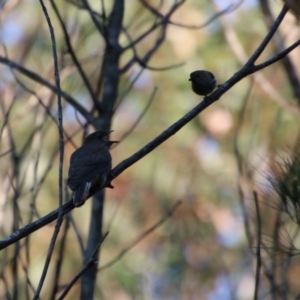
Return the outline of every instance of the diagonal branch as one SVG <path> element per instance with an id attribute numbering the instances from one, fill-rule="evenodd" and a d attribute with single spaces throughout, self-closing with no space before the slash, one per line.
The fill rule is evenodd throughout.
<path id="1" fill-rule="evenodd" d="M 41 84 L 47 87 L 51 90 L 57 94 L 58 94 L 58 90 L 56 86 L 51 84 L 51 83 L 44 79 L 40 76 L 32 71 L 29 70 L 20 65 L 15 62 L 8 59 L 2 56 L 0 56 L 0 63 L 1 63 L 10 67 L 11 68 L 15 69 L 19 72 L 36 82 Z M 95 124 L 95 120 L 93 116 L 70 95 L 65 92 L 61 90 L 60 93 L 63 98 L 77 110 L 84 116 L 89 123 L 94 125 Z"/>
<path id="2" fill-rule="evenodd" d="M 0 250 L 1 250 L 14 243 L 34 232 L 37 230 L 54 221 L 58 218 L 58 213 L 59 209 L 56 209 L 44 217 L 41 218 L 36 221 L 29 224 L 20 229 L 19 229 L 9 236 L 5 238 L 0 241 Z M 62 206 L 62 215 L 64 215 L 71 211 L 74 207 L 72 199 Z"/>
<path id="3" fill-rule="evenodd" d="M 220 98 L 223 94 L 241 80 L 249 75 L 274 63 L 284 57 L 300 44 L 300 40 L 269 60 L 257 66 L 245 65 L 227 81 L 224 84 L 220 85 L 218 89 L 207 97 L 195 107 L 180 119 L 168 128 L 137 152 L 117 165 L 111 172 L 111 180 L 119 175 L 128 168 L 148 154 L 173 135 L 205 109 Z M 33 232 L 57 219 L 58 213 L 58 208 L 44 217 L 14 232 L 14 233 L 0 241 L 0 250 L 3 249 Z M 75 208 L 71 200 L 62 206 L 63 211 L 62 212 L 63 215 Z M 95 194 L 99 190 L 94 190 L 90 197 Z M 286 11 L 284 7 L 282 11 Z M 282 14 L 277 18 L 281 18 Z M 109 181 L 106 185 L 109 186 Z"/>
<path id="4" fill-rule="evenodd" d="M 67 46 L 67 50 L 71 57 L 83 81 L 85 86 L 86 87 L 95 106 L 100 108 L 101 109 L 99 100 L 94 92 L 90 83 L 84 71 L 82 66 L 77 57 L 71 43 L 70 37 L 67 30 L 66 26 L 58 9 L 54 0 L 51 0 L 50 2 L 56 15 L 58 19 L 64 35 L 65 42 Z"/>
<path id="5" fill-rule="evenodd" d="M 46 277 L 48 271 L 54 248 L 60 229 L 61 225 L 63 221 L 62 206 L 63 202 L 63 171 L 64 149 L 64 141 L 63 122 L 63 118 L 61 96 L 60 79 L 59 72 L 57 51 L 55 35 L 51 20 L 46 7 L 43 0 L 39 0 L 48 25 L 50 34 L 52 47 L 54 68 L 54 73 L 57 92 L 58 120 L 59 142 L 59 149 L 60 147 L 59 156 L 59 165 L 58 184 L 59 188 L 58 199 L 58 207 L 59 205 L 58 214 L 58 218 L 53 235 L 52 236 L 47 255 L 45 261 L 43 269 L 39 282 L 38 286 L 33 298 L 34 300 L 38 299 Z"/>
<path id="6" fill-rule="evenodd" d="M 181 201 L 177 201 L 174 205 L 161 220 L 156 223 L 148 229 L 146 230 L 131 243 L 128 247 L 124 249 L 113 259 L 99 268 L 98 271 L 101 271 L 108 268 L 113 265 L 121 259 L 127 252 L 133 248 L 139 243 L 147 236 L 167 221 L 173 215 L 175 211 L 182 203 Z"/>
<path id="7" fill-rule="evenodd" d="M 83 274 L 94 265 L 97 265 L 97 253 L 100 247 L 104 241 L 108 234 L 108 232 L 106 232 L 103 236 L 101 240 L 97 245 L 93 252 L 91 257 L 90 258 L 84 266 L 74 277 L 66 287 L 62 293 L 59 297 L 58 300 L 61 300 L 65 298 L 65 297 L 72 287 Z"/>
<path id="8" fill-rule="evenodd" d="M 270 29 L 266 36 L 262 42 L 250 58 L 246 64 L 245 67 L 249 67 L 254 65 L 255 62 L 264 50 L 269 43 L 272 38 L 276 32 L 278 28 L 285 16 L 289 9 L 288 8 L 285 4 L 277 18 Z"/>

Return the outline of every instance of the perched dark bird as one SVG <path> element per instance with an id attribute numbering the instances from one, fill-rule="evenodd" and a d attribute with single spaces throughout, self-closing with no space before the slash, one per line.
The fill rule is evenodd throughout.
<path id="1" fill-rule="evenodd" d="M 67 182 L 68 187 L 73 191 L 73 202 L 76 207 L 83 205 L 90 195 L 91 197 L 91 191 L 96 188 L 101 189 L 105 184 L 112 167 L 112 160 L 109 149 L 112 144 L 117 142 L 108 140 L 108 136 L 111 132 L 97 131 L 87 136 L 82 146 L 79 148 L 71 155 L 69 171 Z"/>
<path id="2" fill-rule="evenodd" d="M 203 70 L 198 70 L 191 73 L 189 81 L 191 81 L 192 85 L 192 90 L 197 94 L 202 96 L 206 96 L 211 93 L 215 88 L 217 84 L 217 82 L 214 76 L 211 72 Z"/>

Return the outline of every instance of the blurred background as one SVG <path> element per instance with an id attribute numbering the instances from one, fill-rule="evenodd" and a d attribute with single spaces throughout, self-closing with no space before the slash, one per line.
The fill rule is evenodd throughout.
<path id="1" fill-rule="evenodd" d="M 224 299 L 253 299 L 256 285 L 258 231 L 264 241 L 257 299 L 295 299 L 300 292 L 298 279 L 300 274 L 299 257 L 290 252 L 299 246 L 298 225 L 281 214 L 272 182 L 282 171 L 282 160 L 288 161 L 297 147 L 299 134 L 300 98 L 291 79 L 300 77 L 300 49 L 296 48 L 288 57 L 292 67 L 289 72 L 282 60 L 241 81 L 168 140 L 113 180 L 114 189 L 106 189 L 103 232 L 110 231 L 102 245 L 94 299 Z M 189 0 L 181 3 L 169 16 L 169 24 L 162 30 L 159 26 L 134 46 L 136 55 L 144 58 L 162 36 L 163 41 L 151 55 L 146 68 L 135 61 L 129 64 L 134 52 L 130 46 L 119 58 L 120 75 L 111 128 L 113 140 L 122 140 L 111 151 L 114 166 L 140 149 L 197 105 L 203 99 L 192 92 L 188 79 L 191 71 L 204 69 L 212 72 L 221 85 L 242 67 L 268 33 L 272 18 L 276 18 L 283 6 L 282 1 L 207 1 Z M 57 97 L 55 92 L 10 64 L 7 59 L 33 72 L 54 86 L 52 47 L 48 27 L 39 2 L 13 0 L 0 3 L 0 109 L 1 113 L 0 172 L 0 230 L 1 238 L 58 208 L 59 138 L 57 124 Z M 55 224 L 55 221 L 0 252 L 0 299 L 31 299 L 39 281 Z M 57 299 L 61 291 L 83 265 L 80 241 L 85 246 L 89 232 L 91 199 L 81 208 L 73 210 L 61 228 L 40 299 Z M 92 87 L 96 87 L 106 48 L 104 39 L 98 32 L 82 2 L 56 1 L 72 45 Z M 62 90 L 93 115 L 94 104 L 68 50 L 62 28 L 50 2 L 45 2 L 55 31 Z M 124 47 L 149 29 L 179 1 L 150 1 L 126 0 L 119 43 Z M 95 130 L 68 100 L 63 99 L 63 127 L 65 132 L 64 183 L 67 177 L 70 156 L 83 142 L 83 127 L 89 134 Z M 274 38 L 259 58 L 259 64 L 300 38 L 299 25 L 294 15 L 288 12 Z M 89 1 L 95 12 L 103 12 L 103 2 L 109 15 L 113 1 Z M 80 281 L 72 287 L 66 299 L 79 299 Z M 135 240 L 163 218 L 164 223 L 145 235 L 134 247 L 130 247 Z M 180 199 L 181 203 L 170 218 L 167 214 Z M 70 190 L 65 187 L 64 195 L 65 202 L 71 198 Z M 285 222 L 276 233 L 279 218 Z M 56 272 L 60 259 L 61 263 L 59 278 Z M 124 251 L 124 255 L 108 266 Z M 259 215 L 254 204 L 259 204 Z M 258 215 L 262 224 L 257 226 Z M 58 289 L 53 292 L 55 281 Z"/>

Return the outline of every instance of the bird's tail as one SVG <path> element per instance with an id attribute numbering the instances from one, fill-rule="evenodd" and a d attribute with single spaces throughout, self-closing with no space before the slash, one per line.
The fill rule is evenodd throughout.
<path id="1" fill-rule="evenodd" d="M 78 207 L 83 205 L 87 199 L 89 194 L 89 191 L 91 186 L 91 182 L 86 182 L 78 186 L 74 192 L 73 197 L 73 203 L 75 207 Z"/>

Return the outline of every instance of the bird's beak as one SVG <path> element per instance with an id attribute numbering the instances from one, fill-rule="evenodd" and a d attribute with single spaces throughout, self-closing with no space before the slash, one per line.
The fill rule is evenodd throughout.
<path id="1" fill-rule="evenodd" d="M 191 79 L 190 77 L 188 81 L 191 81 Z"/>
<path id="2" fill-rule="evenodd" d="M 112 141 L 108 140 L 108 141 L 110 144 L 110 146 L 115 143 L 119 143 L 119 141 Z M 114 131 L 115 130 L 110 130 L 107 134 L 107 136 Z"/>
<path id="3" fill-rule="evenodd" d="M 118 143 L 120 142 L 118 141 L 107 141 L 107 145 L 109 150 L 113 144 Z"/>
<path id="4" fill-rule="evenodd" d="M 111 130 L 107 132 L 105 136 L 108 137 L 110 134 L 111 133 L 115 130 Z"/>

